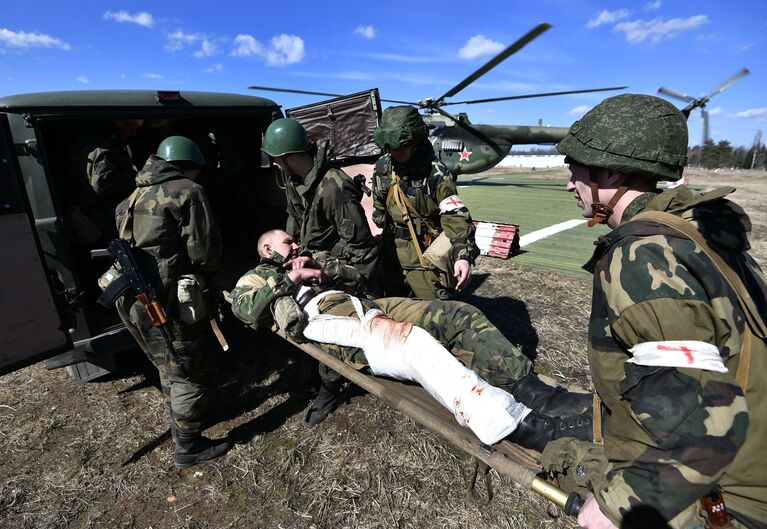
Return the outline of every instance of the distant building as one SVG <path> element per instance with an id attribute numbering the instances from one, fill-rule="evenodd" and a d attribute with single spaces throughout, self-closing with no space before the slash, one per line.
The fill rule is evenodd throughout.
<path id="1" fill-rule="evenodd" d="M 564 161 L 565 155 L 507 155 L 498 165 L 498 167 L 521 168 L 544 168 L 565 167 Z"/>

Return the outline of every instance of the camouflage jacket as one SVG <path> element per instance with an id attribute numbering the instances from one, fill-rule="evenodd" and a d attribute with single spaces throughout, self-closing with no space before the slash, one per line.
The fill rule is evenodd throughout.
<path id="1" fill-rule="evenodd" d="M 321 140 L 317 145 L 317 153 L 314 166 L 302 183 L 297 184 L 289 178 L 286 184 L 286 191 L 288 206 L 288 219 L 286 231 L 304 247 L 312 252 L 325 251 L 331 256 L 341 259 L 358 269 L 366 279 L 370 279 L 375 275 L 378 257 L 378 250 L 361 203 L 362 192 L 348 175 L 342 171 L 328 166 L 329 143 Z"/>
<path id="2" fill-rule="evenodd" d="M 456 183 L 448 168 L 441 162 L 435 159 L 432 148 L 428 141 L 423 141 L 417 148 L 413 162 L 394 167 L 401 179 L 400 183 L 412 206 L 422 218 L 413 220 L 415 230 L 418 235 L 430 233 L 433 237 L 444 231 L 452 243 L 451 256 L 453 262 L 460 259 L 465 259 L 472 263 L 480 253 L 474 239 L 475 228 L 470 214 L 458 197 Z M 373 197 L 374 201 L 373 220 L 378 227 L 396 227 L 400 233 L 407 233 L 408 229 L 401 211 L 393 199 L 387 206 L 387 196 L 392 183 L 393 162 L 389 153 L 378 160 L 375 166 L 373 178 Z M 409 263 L 401 263 L 406 270 L 420 267 L 416 254 L 412 252 L 408 255 L 416 261 Z M 429 170 L 424 172 L 423 166 Z"/>
<path id="3" fill-rule="evenodd" d="M 136 248 L 143 250 L 144 262 L 151 274 L 156 286 L 164 290 L 182 274 L 206 272 L 216 269 L 221 258 L 222 248 L 220 234 L 214 219 L 211 207 L 203 188 L 187 178 L 171 164 L 152 155 L 135 179 L 137 190 L 116 207 L 117 229 L 121 236 L 125 235 L 122 228 L 128 217 L 132 216 L 132 235 Z"/>
<path id="4" fill-rule="evenodd" d="M 120 143 L 113 131 L 106 128 L 86 131 L 76 135 L 76 142 L 68 151 L 71 172 L 70 183 L 66 190 L 69 204 L 82 205 L 98 204 L 106 199 L 114 204 L 128 196 L 135 187 L 135 180 L 137 169 L 124 145 Z"/>
<path id="5" fill-rule="evenodd" d="M 301 286 L 292 282 L 282 264 L 283 258 L 277 253 L 271 258 L 262 258 L 257 266 L 242 276 L 237 282 L 235 289 L 231 292 L 232 310 L 236 317 L 257 330 L 270 329 L 273 322 L 272 305 L 279 297 L 296 295 Z M 363 281 L 356 268 L 343 264 L 339 259 L 330 259 L 324 263 L 323 272 L 328 275 L 329 283 L 321 285 L 315 285 L 310 288 L 316 293 L 328 290 L 341 290 L 357 296 L 363 296 L 363 302 L 367 307 L 371 303 L 358 288 Z"/>
<path id="6" fill-rule="evenodd" d="M 750 222 L 740 207 L 724 198 L 732 189 L 697 195 L 684 186 L 671 191 L 645 193 L 629 205 L 618 228 L 598 240 L 594 257 L 584 268 L 594 273 L 592 308 L 589 329 L 589 361 L 595 386 L 606 407 L 603 433 L 607 457 L 612 466 L 602 483 L 594 483 L 594 493 L 604 513 L 619 525 L 622 513 L 641 502 L 655 506 L 669 520 L 719 483 L 724 489 L 728 508 L 757 520 L 767 520 L 767 472 L 761 461 L 761 449 L 767 442 L 766 420 L 767 398 L 763 376 L 767 365 L 765 344 L 755 336 L 753 341 L 748 398 L 734 381 L 744 332 L 744 316 L 733 290 L 695 243 L 674 230 L 646 220 L 630 220 L 641 211 L 667 211 L 692 222 L 710 245 L 740 274 L 764 318 L 766 288 L 761 270 L 747 253 Z M 630 348 L 643 342 L 662 342 L 672 340 L 694 340 L 716 345 L 729 373 L 689 368 L 651 367 L 627 363 Z"/>

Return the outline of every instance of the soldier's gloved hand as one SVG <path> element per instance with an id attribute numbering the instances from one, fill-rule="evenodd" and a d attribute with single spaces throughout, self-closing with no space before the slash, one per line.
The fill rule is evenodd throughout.
<path id="1" fill-rule="evenodd" d="M 356 268 L 347 265 L 341 260 L 333 258 L 329 258 L 325 263 L 322 270 L 331 282 L 340 283 L 347 287 L 357 289 L 364 282 L 364 278 Z"/>

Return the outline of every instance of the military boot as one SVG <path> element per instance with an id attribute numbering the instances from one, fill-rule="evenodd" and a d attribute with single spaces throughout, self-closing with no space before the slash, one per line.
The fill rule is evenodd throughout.
<path id="1" fill-rule="evenodd" d="M 187 468 L 219 457 L 228 451 L 232 444 L 227 440 L 213 440 L 206 437 L 202 436 L 199 430 L 186 430 L 176 427 L 175 465 L 179 468 Z"/>
<path id="2" fill-rule="evenodd" d="M 340 403 L 340 392 L 343 382 L 330 382 L 323 380 L 318 395 L 307 412 L 304 421 L 307 425 L 313 426 L 321 423 L 337 408 Z"/>
<path id="3" fill-rule="evenodd" d="M 545 383 L 534 373 L 530 373 L 514 383 L 507 391 L 513 395 L 517 401 L 524 404 L 539 414 L 551 417 L 566 417 L 576 414 L 581 414 L 592 408 L 593 402 L 593 393 L 578 393 L 570 392 L 559 386 L 552 386 Z"/>
<path id="4" fill-rule="evenodd" d="M 542 452 L 548 442 L 565 437 L 571 437 L 591 442 L 593 441 L 593 427 L 591 410 L 581 414 L 574 414 L 563 418 L 559 417 L 553 418 L 531 411 L 512 433 L 506 439 L 521 446 Z"/>

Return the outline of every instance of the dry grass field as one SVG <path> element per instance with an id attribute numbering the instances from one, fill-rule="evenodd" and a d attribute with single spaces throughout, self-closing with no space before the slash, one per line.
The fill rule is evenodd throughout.
<path id="1" fill-rule="evenodd" d="M 218 353 L 219 370 L 209 436 L 231 435 L 238 444 L 217 462 L 185 470 L 175 469 L 166 413 L 155 379 L 146 375 L 141 365 L 111 380 L 76 385 L 63 370 L 49 372 L 40 364 L 0 377 L 0 528 L 345 528 L 575 528 L 572 520 L 552 517 L 546 503 L 492 472 L 496 496 L 489 505 L 479 505 L 468 492 L 469 458 L 372 397 L 349 388 L 346 402 L 324 423 L 311 429 L 303 424 L 303 415 L 312 397 L 308 388 L 316 382 L 315 367 L 304 353 L 286 346 L 277 338 L 249 333 L 232 336 L 233 350 Z M 463 298 L 481 308 L 515 342 L 536 359 L 539 369 L 564 383 L 589 384 L 584 352 L 590 290 L 590 278 L 524 267 L 509 261 L 481 258 L 476 269 L 472 292 Z M 766 208 L 767 173 L 714 173 L 689 170 L 692 185 L 738 187 L 735 196 L 754 220 L 753 254 L 763 266 L 767 263 Z"/>

